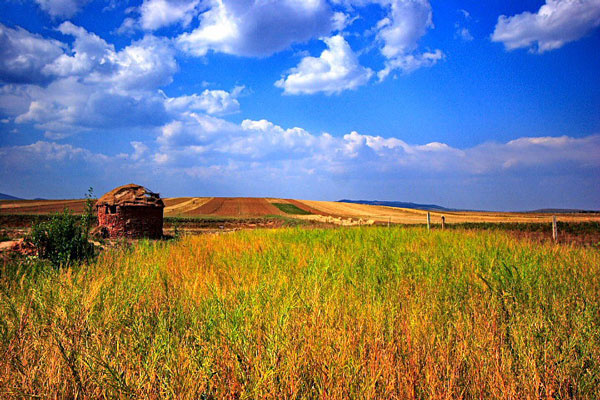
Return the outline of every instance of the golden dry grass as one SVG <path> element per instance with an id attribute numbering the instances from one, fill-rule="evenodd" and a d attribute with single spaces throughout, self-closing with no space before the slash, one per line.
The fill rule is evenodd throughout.
<path id="1" fill-rule="evenodd" d="M 106 252 L 90 265 L 54 270 L 26 261 L 3 263 L 0 278 L 0 398 L 113 398 L 242 399 L 246 398 L 409 399 L 512 399 L 567 398 L 596 399 L 600 397 L 600 253 L 594 248 L 577 248 L 515 240 L 502 232 L 428 231 L 421 228 L 358 228 L 327 230 L 262 230 L 190 237 L 170 243 L 143 241 L 131 248 L 123 247 Z"/>

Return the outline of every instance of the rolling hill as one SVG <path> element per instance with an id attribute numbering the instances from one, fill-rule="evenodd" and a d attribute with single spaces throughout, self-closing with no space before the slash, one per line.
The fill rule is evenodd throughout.
<path id="1" fill-rule="evenodd" d="M 0 200 L 22 200 L 22 199 L 17 197 L 2 193 L 0 193 Z"/>

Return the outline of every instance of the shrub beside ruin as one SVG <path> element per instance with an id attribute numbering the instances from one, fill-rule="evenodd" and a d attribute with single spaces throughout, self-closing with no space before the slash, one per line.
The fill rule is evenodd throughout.
<path id="1" fill-rule="evenodd" d="M 88 230 L 86 224 L 81 222 L 81 218 L 74 216 L 69 210 L 65 209 L 62 213 L 58 213 L 52 216 L 50 220 L 38 223 L 34 225 L 29 238 L 36 248 L 40 258 L 49 260 L 56 267 L 69 264 L 91 258 L 94 254 L 94 245 L 88 241 Z"/>

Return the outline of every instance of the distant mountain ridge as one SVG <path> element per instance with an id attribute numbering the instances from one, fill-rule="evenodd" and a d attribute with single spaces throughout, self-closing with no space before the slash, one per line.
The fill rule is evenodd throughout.
<path id="1" fill-rule="evenodd" d="M 452 209 L 437 205 L 433 204 L 421 204 L 409 202 L 392 201 L 366 200 L 356 200 L 342 199 L 337 202 L 358 204 L 375 205 L 392 207 L 414 209 L 424 210 L 445 211 L 459 211 L 455 209 Z"/>
<path id="2" fill-rule="evenodd" d="M 22 199 L 17 197 L 2 193 L 0 193 L 0 200 L 22 200 Z"/>

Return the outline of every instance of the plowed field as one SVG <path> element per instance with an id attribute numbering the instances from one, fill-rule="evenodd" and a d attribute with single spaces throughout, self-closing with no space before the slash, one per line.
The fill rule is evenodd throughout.
<path id="1" fill-rule="evenodd" d="M 163 199 L 165 205 L 164 216 L 179 216 L 183 217 L 198 216 L 257 217 L 268 215 L 287 215 L 294 218 L 313 219 L 319 216 L 328 216 L 355 219 L 372 220 L 380 223 L 425 224 L 427 211 L 380 206 L 322 201 L 299 200 L 289 199 L 243 198 L 180 197 Z M 432 223 L 440 223 L 443 214 L 447 223 L 478 222 L 550 222 L 551 214 L 539 213 L 475 212 L 444 212 L 432 211 L 431 216 Z M 0 214 L 48 214 L 61 211 L 66 207 L 77 213 L 83 213 L 85 200 L 40 200 L 0 201 Z M 559 214 L 559 220 L 565 222 L 600 221 L 600 213 L 575 214 Z M 299 216 L 285 213 L 271 203 L 288 203 L 309 212 L 314 216 Z"/>
<path id="2" fill-rule="evenodd" d="M 0 202 L 0 214 L 48 214 L 62 211 L 66 208 L 70 209 L 74 214 L 83 213 L 85 203 L 85 199 L 80 200 L 21 200 L 15 201 L 13 200 Z"/>
<path id="3" fill-rule="evenodd" d="M 276 215 L 283 215 L 284 213 L 263 198 L 214 198 L 194 210 L 188 213 L 192 215 L 207 215 L 230 216 L 253 216 Z"/>

